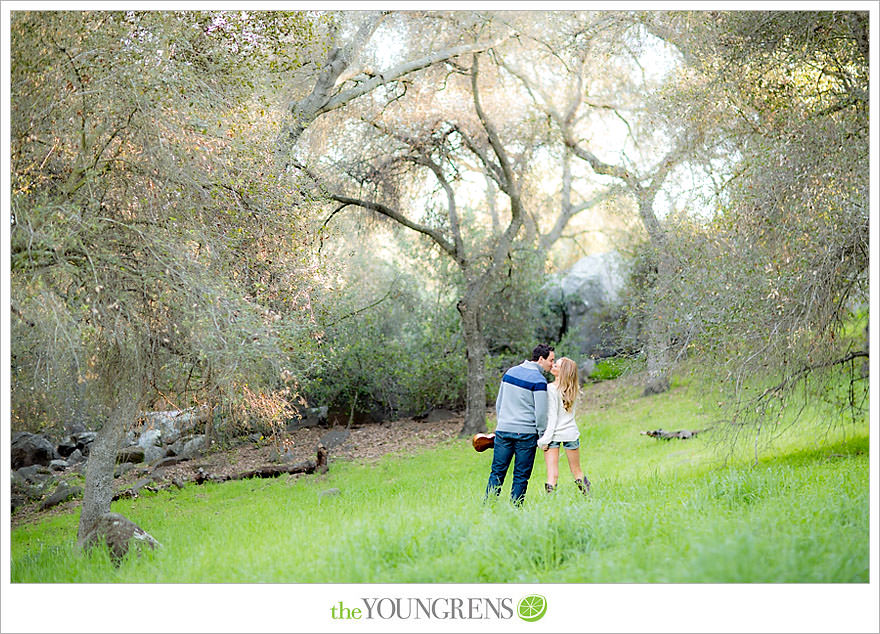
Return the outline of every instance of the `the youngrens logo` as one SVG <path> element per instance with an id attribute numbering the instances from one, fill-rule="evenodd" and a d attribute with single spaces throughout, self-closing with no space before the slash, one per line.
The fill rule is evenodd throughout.
<path id="1" fill-rule="evenodd" d="M 524 621 L 533 622 L 542 618 L 548 609 L 545 597 L 538 595 L 530 595 L 522 598 L 517 604 L 511 597 L 469 597 L 465 598 L 453 597 L 419 598 L 380 597 L 361 598 L 359 605 L 345 604 L 341 601 L 331 606 L 331 618 L 337 620 L 388 620 L 392 619 L 409 620 L 507 620 L 517 616 Z"/>
<path id="2" fill-rule="evenodd" d="M 529 595 L 520 600 L 517 606 L 517 613 L 520 618 L 525 621 L 530 622 L 538 621 L 546 614 L 547 608 L 547 603 L 546 598 L 540 595 Z"/>

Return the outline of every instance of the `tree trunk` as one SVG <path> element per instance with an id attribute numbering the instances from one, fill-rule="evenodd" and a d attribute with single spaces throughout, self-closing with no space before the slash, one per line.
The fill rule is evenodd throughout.
<path id="1" fill-rule="evenodd" d="M 487 430 L 485 413 L 486 407 L 486 398 L 485 387 L 486 383 L 485 364 L 488 351 L 479 320 L 479 311 L 483 307 L 472 299 L 462 299 L 457 305 L 461 318 L 461 324 L 463 336 L 466 346 L 467 368 L 467 387 L 465 420 L 460 435 L 465 436 L 483 432 Z"/>
<path id="2" fill-rule="evenodd" d="M 94 442 L 91 446 L 86 466 L 84 493 L 77 537 L 81 540 L 102 515 L 109 512 L 114 492 L 113 483 L 116 455 L 122 441 L 126 424 L 133 420 L 137 412 L 136 398 L 119 397 L 108 419 L 98 432 Z"/>
<path id="3" fill-rule="evenodd" d="M 669 390 L 670 347 L 670 336 L 668 315 L 663 309 L 664 304 L 669 301 L 669 297 L 662 290 L 671 274 L 672 266 L 668 256 L 661 252 L 656 255 L 658 270 L 657 277 L 650 291 L 650 309 L 648 313 L 646 355 L 648 378 L 643 392 L 644 396 L 662 393 Z"/>
<path id="4" fill-rule="evenodd" d="M 208 403 L 208 410 L 205 428 L 205 451 L 209 452 L 215 440 L 214 411 L 214 405 L 212 401 Z"/>
<path id="5" fill-rule="evenodd" d="M 668 373 L 669 367 L 669 355 L 667 331 L 662 319 L 652 318 L 648 324 L 648 336 L 646 346 L 647 369 L 648 377 L 643 393 L 644 396 L 662 393 L 670 389 Z"/>

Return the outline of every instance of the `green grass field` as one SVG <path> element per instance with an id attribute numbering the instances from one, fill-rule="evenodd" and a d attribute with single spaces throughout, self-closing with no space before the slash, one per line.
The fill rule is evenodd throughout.
<path id="1" fill-rule="evenodd" d="M 313 583 L 654 582 L 869 582 L 869 489 L 868 420 L 831 427 L 818 411 L 807 411 L 801 422 L 760 452 L 756 465 L 750 444 L 731 454 L 708 433 L 689 440 L 662 441 L 638 434 L 645 429 L 700 429 L 711 420 L 712 410 L 681 385 L 666 394 L 640 399 L 635 387 L 619 387 L 613 400 L 594 401 L 589 385 L 580 417 L 582 463 L 595 488 L 589 500 L 579 494 L 562 460 L 559 491 L 550 497 L 543 493 L 544 463 L 539 454 L 524 507 L 516 510 L 508 502 L 509 476 L 499 501 L 487 504 L 482 500 L 493 452 L 475 453 L 465 439 L 414 455 L 389 456 L 373 466 L 333 461 L 327 475 L 201 485 L 114 502 L 113 508 L 139 524 L 163 544 L 161 550 L 112 566 L 105 549 L 83 556 L 74 549 L 78 512 L 12 530 L 11 578 L 13 582 Z M 338 487 L 339 495 L 320 497 L 320 493 Z"/>

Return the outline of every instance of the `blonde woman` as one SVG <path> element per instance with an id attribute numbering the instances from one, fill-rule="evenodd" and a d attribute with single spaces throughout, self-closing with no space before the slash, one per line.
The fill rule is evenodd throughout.
<path id="1" fill-rule="evenodd" d="M 564 448 L 570 470 L 580 491 L 586 496 L 590 491 L 591 485 L 581 468 L 579 454 L 579 432 L 575 419 L 575 403 L 580 391 L 577 364 L 568 357 L 560 357 L 552 366 L 550 372 L 555 378 L 554 382 L 549 384 L 547 390 L 548 411 L 547 426 L 544 433 L 538 441 L 538 446 L 543 448 L 547 471 L 547 481 L 544 488 L 548 493 L 556 490 L 559 473 L 559 457 L 560 445 Z"/>

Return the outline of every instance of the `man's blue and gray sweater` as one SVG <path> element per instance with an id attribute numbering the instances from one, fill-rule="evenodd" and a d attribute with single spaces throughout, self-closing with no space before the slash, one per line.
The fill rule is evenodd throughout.
<path id="1" fill-rule="evenodd" d="M 517 433 L 537 433 L 539 436 L 543 434 L 547 424 L 547 382 L 538 363 L 530 361 L 526 361 L 521 364 L 510 368 L 503 376 L 496 401 L 497 426 L 495 430 Z"/>

